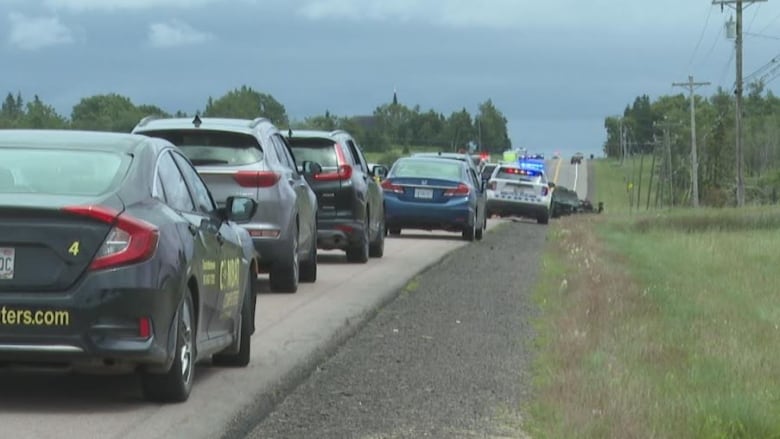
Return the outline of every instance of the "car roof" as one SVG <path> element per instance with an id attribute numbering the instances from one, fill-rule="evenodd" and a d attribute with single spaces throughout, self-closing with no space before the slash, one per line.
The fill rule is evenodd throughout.
<path id="1" fill-rule="evenodd" d="M 403 157 L 398 159 L 397 162 L 404 161 L 421 161 L 433 163 L 441 163 L 441 160 L 439 158 L 432 156 L 421 156 L 414 155 L 410 156 Z M 450 158 L 448 158 L 450 163 L 455 163 L 461 166 L 468 166 L 467 162 L 460 160 L 453 160 Z"/>
<path id="2" fill-rule="evenodd" d="M 285 132 L 286 137 L 299 138 L 332 138 L 340 135 L 344 135 L 349 136 L 349 133 L 343 130 L 335 130 L 331 131 L 323 130 L 298 130 L 291 129 Z"/>
<path id="3" fill-rule="evenodd" d="M 70 130 L 48 130 L 42 129 L 36 130 L 6 129 L 0 131 L 0 147 L 29 147 L 88 150 L 132 153 L 138 150 L 140 146 L 148 143 L 149 139 L 142 135 L 108 132 Z"/>
<path id="4" fill-rule="evenodd" d="M 199 127 L 194 126 L 194 118 L 159 118 L 151 119 L 145 118 L 135 127 L 134 132 L 144 132 L 148 131 L 169 130 L 194 129 L 224 131 L 234 132 L 248 134 L 253 134 L 260 125 L 273 126 L 270 120 L 263 118 L 257 118 L 252 120 L 237 118 L 226 118 L 198 117 L 201 123 Z"/>

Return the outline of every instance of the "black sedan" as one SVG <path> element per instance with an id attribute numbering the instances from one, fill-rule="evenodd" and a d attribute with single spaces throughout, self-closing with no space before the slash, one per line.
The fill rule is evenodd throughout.
<path id="1" fill-rule="evenodd" d="M 246 366 L 250 358 L 250 337 L 254 330 L 255 286 L 257 257 L 247 232 L 232 222 L 250 218 L 258 206 L 251 198 L 230 197 L 225 208 L 217 209 L 208 190 L 189 161 L 165 140 L 136 135 L 70 131 L 0 130 L 0 365 L 42 367 L 75 372 L 140 372 L 144 396 L 149 400 L 171 402 L 187 400 L 192 386 L 195 363 L 209 359 L 221 366 Z"/>

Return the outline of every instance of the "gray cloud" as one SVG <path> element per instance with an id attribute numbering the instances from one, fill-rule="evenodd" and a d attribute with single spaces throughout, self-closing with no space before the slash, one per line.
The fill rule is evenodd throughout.
<path id="1" fill-rule="evenodd" d="M 200 43 L 214 39 L 214 35 L 210 33 L 200 31 L 181 21 L 177 20 L 170 20 L 172 21 L 154 23 L 149 26 L 148 40 L 151 46 L 157 48 L 168 48 L 184 46 Z"/>
<path id="2" fill-rule="evenodd" d="M 29 17 L 19 13 L 9 13 L 10 29 L 9 41 L 12 45 L 20 49 L 27 50 L 37 50 L 47 47 L 72 43 L 74 39 L 72 31 L 60 21 L 59 17 Z"/>

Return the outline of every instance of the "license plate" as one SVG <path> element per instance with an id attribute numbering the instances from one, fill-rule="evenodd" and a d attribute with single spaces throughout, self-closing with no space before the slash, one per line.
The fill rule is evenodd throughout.
<path id="1" fill-rule="evenodd" d="M 428 199 L 432 199 L 433 197 L 433 190 L 431 189 L 422 189 L 416 188 L 414 194 L 415 194 L 415 198 Z"/>
<path id="2" fill-rule="evenodd" d="M 0 280 L 8 280 L 13 279 L 14 275 L 15 253 L 15 248 L 0 248 Z"/>

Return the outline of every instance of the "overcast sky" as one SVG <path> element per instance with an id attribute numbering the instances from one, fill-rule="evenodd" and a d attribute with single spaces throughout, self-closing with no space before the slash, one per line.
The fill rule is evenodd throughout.
<path id="1" fill-rule="evenodd" d="M 734 12 L 714 5 L 709 0 L 107 0 L 0 0 L 0 31 L 4 40 L 0 48 L 0 93 L 20 91 L 26 98 L 36 94 L 66 116 L 82 97 L 111 91 L 128 96 L 137 104 L 155 104 L 171 112 L 201 110 L 209 96 L 217 97 L 244 84 L 277 97 L 295 120 L 327 111 L 340 115 L 371 114 L 377 106 L 390 101 L 395 88 L 402 103 L 449 114 L 464 107 L 474 114 L 479 103 L 491 98 L 508 119 L 512 142 L 538 152 L 600 152 L 605 138 L 604 117 L 618 113 L 639 94 L 660 95 L 684 91 L 671 85 L 693 74 L 696 80 L 714 83 L 700 92 L 711 95 L 719 85 L 730 90 L 735 80 L 734 43 L 725 36 L 724 23 Z M 780 54 L 780 0 L 752 4 L 745 12 L 745 75 L 753 72 Z M 780 81 L 769 84 L 773 91 Z"/>

